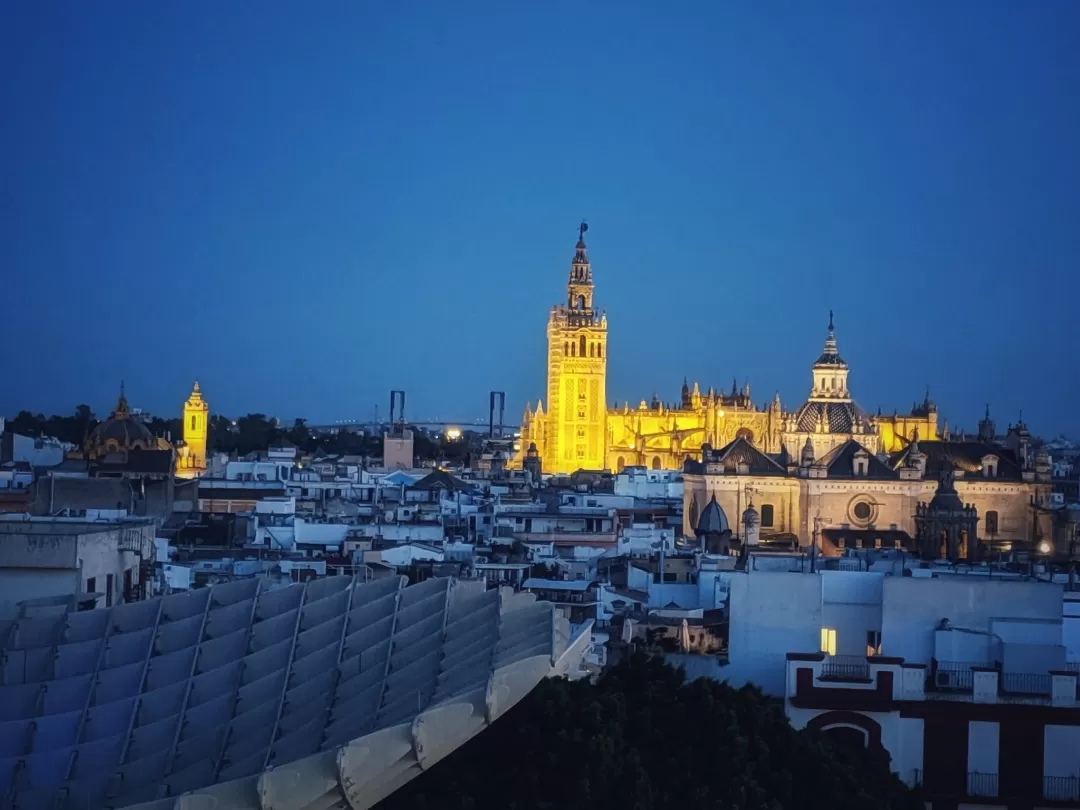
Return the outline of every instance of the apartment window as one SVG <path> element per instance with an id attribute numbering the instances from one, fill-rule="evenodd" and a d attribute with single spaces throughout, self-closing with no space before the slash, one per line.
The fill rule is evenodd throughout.
<path id="1" fill-rule="evenodd" d="M 881 654 L 881 631 L 869 630 L 867 633 L 867 651 L 866 653 L 868 657 Z"/>
<path id="2" fill-rule="evenodd" d="M 820 651 L 828 655 L 836 656 L 837 644 L 837 635 L 835 629 L 821 628 Z"/>
<path id="3" fill-rule="evenodd" d="M 664 573 L 663 578 L 663 583 L 677 583 L 677 573 Z"/>
<path id="4" fill-rule="evenodd" d="M 96 577 L 91 577 L 86 580 L 86 587 L 85 589 L 87 593 L 94 593 L 96 590 Z"/>
<path id="5" fill-rule="evenodd" d="M 774 524 L 774 507 L 770 504 L 763 504 L 761 508 L 761 526 L 764 528 L 771 528 Z"/>
<path id="6" fill-rule="evenodd" d="M 999 531 L 999 526 L 998 511 L 987 511 L 985 515 L 985 530 L 987 534 L 994 535 Z"/>

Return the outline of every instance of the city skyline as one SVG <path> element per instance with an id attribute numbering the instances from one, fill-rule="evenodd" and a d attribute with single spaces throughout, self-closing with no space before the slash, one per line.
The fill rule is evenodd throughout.
<path id="1" fill-rule="evenodd" d="M 105 416 L 125 379 L 131 403 L 163 416 L 177 415 L 196 378 L 216 414 L 258 412 L 319 422 L 384 414 L 390 388 L 407 390 L 409 417 L 485 418 L 488 390 L 506 391 L 509 422 L 543 389 L 545 319 L 562 292 L 578 221 L 587 217 L 598 307 L 610 317 L 607 401 L 674 400 L 684 377 L 724 389 L 748 380 L 759 405 L 778 391 L 787 409 L 803 401 L 831 309 L 856 400 L 868 411 L 906 409 L 929 387 L 944 420 L 971 431 L 988 402 L 1000 426 L 1023 417 L 1035 433 L 1077 435 L 1078 362 L 1067 307 L 1080 299 L 1080 235 L 1071 224 L 1080 205 L 1080 113 L 1074 103 L 1080 65 L 1070 34 L 1080 21 L 1076 3 L 1047 1 L 1033 14 L 1016 4 L 973 2 L 882 10 L 841 2 L 826 10 L 688 7 L 679 10 L 558 4 L 542 11 L 487 3 L 465 14 L 433 3 L 426 14 L 348 6 L 299 14 L 274 6 L 191 11 L 178 5 L 126 3 L 113 14 L 46 3 L 5 10 L 0 68 L 21 79 L 0 88 L 12 124 L 0 133 L 0 255 L 11 349 L 0 353 L 0 412 L 66 412 L 83 401 Z"/>

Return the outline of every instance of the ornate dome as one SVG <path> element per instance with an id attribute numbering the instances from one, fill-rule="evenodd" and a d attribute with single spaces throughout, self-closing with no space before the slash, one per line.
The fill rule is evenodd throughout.
<path id="1" fill-rule="evenodd" d="M 798 431 L 805 433 L 816 433 L 823 416 L 830 433 L 850 434 L 854 432 L 853 428 L 857 424 L 867 427 L 869 423 L 868 415 L 851 400 L 831 401 L 810 400 L 804 403 L 796 412 L 795 419 Z"/>
<path id="2" fill-rule="evenodd" d="M 695 530 L 698 535 L 715 533 L 721 534 L 730 530 L 728 519 L 716 500 L 715 493 L 701 514 Z"/>
<path id="3" fill-rule="evenodd" d="M 86 442 L 86 450 L 94 454 L 101 454 L 132 449 L 155 449 L 156 441 L 147 427 L 132 417 L 121 385 L 121 394 L 116 408 L 109 419 L 99 424 L 91 433 Z"/>

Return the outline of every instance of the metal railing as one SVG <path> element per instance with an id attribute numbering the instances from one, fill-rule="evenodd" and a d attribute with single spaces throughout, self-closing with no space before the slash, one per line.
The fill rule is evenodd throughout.
<path id="1" fill-rule="evenodd" d="M 1075 776 L 1063 777 L 1045 776 L 1043 782 L 1043 798 L 1047 800 L 1062 801 L 1080 801 L 1080 778 Z"/>
<path id="2" fill-rule="evenodd" d="M 871 672 L 870 665 L 865 657 L 853 656 L 828 656 L 823 664 L 821 677 L 825 679 L 849 681 L 871 681 Z"/>
<path id="3" fill-rule="evenodd" d="M 967 795 L 975 797 L 996 797 L 998 794 L 998 774 L 994 773 L 989 773 L 969 772 L 967 776 Z"/>
<path id="4" fill-rule="evenodd" d="M 1050 695 L 1052 691 L 1052 676 L 1048 674 L 1020 673 L 999 673 L 1000 691 L 1005 694 L 1022 695 Z"/>
<path id="5" fill-rule="evenodd" d="M 954 662 L 940 661 L 927 672 L 927 689 L 933 691 L 969 692 L 973 690 L 974 680 L 974 675 L 970 664 Z"/>

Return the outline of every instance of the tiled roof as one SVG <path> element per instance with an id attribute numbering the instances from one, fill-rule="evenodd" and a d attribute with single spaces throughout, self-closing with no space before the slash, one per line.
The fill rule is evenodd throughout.
<path id="1" fill-rule="evenodd" d="M 898 473 L 883 462 L 854 439 L 849 439 L 842 444 L 834 448 L 824 455 L 816 464 L 827 467 L 827 474 L 829 478 L 872 478 L 895 479 L 899 477 Z M 856 454 L 862 449 L 868 456 L 867 472 L 866 476 L 856 476 L 854 464 Z"/>
<path id="2" fill-rule="evenodd" d="M 712 463 L 721 463 L 733 473 L 741 463 L 747 465 L 751 474 L 767 475 L 772 474 L 785 474 L 787 470 L 771 458 L 759 450 L 747 439 L 743 437 L 739 437 L 720 449 L 713 452 L 708 461 Z"/>
<path id="3" fill-rule="evenodd" d="M 851 434 L 854 424 L 867 424 L 867 418 L 865 413 L 854 401 L 841 401 L 831 402 L 810 400 L 804 403 L 796 413 L 796 420 L 798 432 L 811 433 L 816 432 L 823 412 L 830 432 L 844 434 Z"/>
<path id="4" fill-rule="evenodd" d="M 981 475 L 982 459 L 989 454 L 995 456 L 999 459 L 996 479 L 1021 481 L 1023 477 L 1023 470 L 1018 460 L 1012 451 L 1001 446 L 975 441 L 920 441 L 918 443 L 919 450 L 926 458 L 926 478 L 937 478 L 946 464 L 951 464 L 953 469 L 963 471 L 968 478 Z M 889 462 L 894 469 L 901 467 L 907 459 L 911 449 L 911 444 L 891 456 Z"/>
<path id="5" fill-rule="evenodd" d="M 412 485 L 413 489 L 429 490 L 440 489 L 446 489 L 452 491 L 464 491 L 472 488 L 468 484 L 444 470 L 436 469 Z"/>

